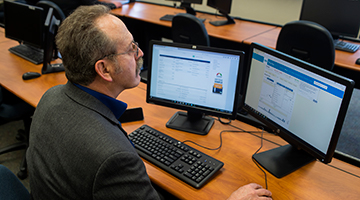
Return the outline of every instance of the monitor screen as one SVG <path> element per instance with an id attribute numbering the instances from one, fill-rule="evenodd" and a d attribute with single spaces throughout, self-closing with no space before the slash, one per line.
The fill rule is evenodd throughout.
<path id="1" fill-rule="evenodd" d="M 240 79 L 244 54 L 242 51 L 238 51 L 222 49 L 217 48 L 184 44 L 168 43 L 157 41 L 151 41 L 150 46 L 150 51 L 149 66 L 147 88 L 147 102 L 184 110 L 188 113 L 177 113 L 168 122 L 167 127 L 178 129 L 184 128 L 186 131 L 201 134 L 206 134 L 209 130 L 213 122 L 213 118 L 204 114 L 234 119 L 238 110 L 239 102 Z"/>
<path id="2" fill-rule="evenodd" d="M 229 24 L 234 24 L 235 22 L 233 18 L 229 16 L 231 9 L 232 0 L 208 0 L 207 2 L 207 6 L 214 8 L 217 10 L 227 18 L 227 20 L 223 21 L 211 21 L 210 24 L 217 26 L 219 26 Z"/>
<path id="3" fill-rule="evenodd" d="M 352 80 L 347 79 L 328 71 L 275 50 L 253 43 L 250 48 L 250 56 L 247 71 L 248 71 L 244 98 L 245 108 L 250 114 L 272 128 L 274 132 L 287 141 L 290 145 L 283 146 L 274 151 L 273 157 L 264 153 L 265 156 L 261 157 L 261 154 L 256 154 L 254 158 L 258 158 L 261 165 L 277 177 L 281 177 L 287 174 L 287 169 L 291 172 L 316 158 L 325 163 L 329 163 L 332 158 L 351 96 L 354 84 Z M 298 153 L 304 157 L 304 162 L 298 157 Z M 267 166 L 266 162 L 271 162 L 271 167 Z M 294 159 L 299 164 L 293 164 Z M 276 170 L 270 168 L 276 166 Z M 280 168 L 284 165 L 286 169 Z M 284 164 L 289 161 L 291 164 Z M 283 154 L 284 158 L 279 157 Z M 294 169 L 288 166 L 294 166 Z M 285 152 L 280 151 L 282 148 Z"/>
<path id="4" fill-rule="evenodd" d="M 357 37 L 359 32 L 360 24 L 360 2 L 352 0 L 303 0 L 302 11 L 301 9 L 300 20 L 306 20 L 315 22 L 323 26 L 329 30 L 332 35 L 336 38 L 340 36 Z"/>
<path id="5" fill-rule="evenodd" d="M 43 39 L 44 41 L 43 32 L 43 28 L 45 20 L 45 15 L 43 11 L 43 8 L 15 2 L 8 1 L 4 1 L 5 33 L 5 37 L 18 41 L 22 43 L 28 44 L 38 48 L 43 48 Z"/>

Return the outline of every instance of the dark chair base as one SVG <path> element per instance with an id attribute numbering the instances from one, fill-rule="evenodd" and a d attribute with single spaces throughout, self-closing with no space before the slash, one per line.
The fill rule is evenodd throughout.
<path id="1" fill-rule="evenodd" d="M 19 130 L 19 131 L 16 137 L 20 142 L 13 144 L 4 148 L 0 149 L 0 155 L 3 154 L 11 152 L 25 149 L 25 151 L 22 160 L 20 164 L 19 173 L 18 171 L 17 176 L 22 180 L 28 177 L 27 171 L 26 153 L 26 149 L 28 148 L 29 141 L 28 143 L 28 136 L 24 130 Z"/>

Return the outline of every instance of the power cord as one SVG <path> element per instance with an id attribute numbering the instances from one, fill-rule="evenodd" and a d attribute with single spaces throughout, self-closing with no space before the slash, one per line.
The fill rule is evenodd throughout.
<path id="1" fill-rule="evenodd" d="M 185 143 L 191 143 L 205 149 L 210 150 L 219 150 L 222 146 L 222 134 L 226 132 L 230 132 L 239 133 L 243 132 L 248 133 L 254 135 L 253 133 L 261 133 L 261 138 L 260 136 L 261 141 L 261 145 L 253 155 L 252 158 L 252 160 L 256 165 L 264 174 L 265 184 L 265 188 L 268 189 L 267 177 L 267 173 L 262 169 L 256 161 L 253 156 L 259 152 L 262 149 L 263 145 L 263 140 L 264 140 L 263 136 L 264 132 L 264 128 L 262 126 L 261 129 L 263 130 L 259 131 L 246 131 L 238 127 L 231 125 L 233 127 L 240 130 L 225 130 L 221 131 L 219 135 L 220 139 L 220 143 L 218 147 L 214 148 L 210 148 L 202 145 L 190 140 L 186 140 L 182 142 Z M 223 124 L 225 124 L 230 125 L 231 121 L 230 119 L 229 122 L 224 122 L 220 119 L 222 118 L 218 118 L 218 122 L 219 121 Z"/>
<path id="2" fill-rule="evenodd" d="M 263 138 L 264 128 L 262 128 L 261 137 L 261 144 L 258 150 L 253 154 L 252 159 L 252 160 L 256 165 L 264 174 L 265 184 L 265 188 L 268 189 L 267 177 L 267 173 L 261 168 L 254 158 L 254 154 L 255 155 L 260 151 L 263 146 Z"/>

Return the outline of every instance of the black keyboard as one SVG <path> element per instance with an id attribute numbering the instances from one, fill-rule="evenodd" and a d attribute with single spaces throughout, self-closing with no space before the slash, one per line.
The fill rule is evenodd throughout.
<path id="1" fill-rule="evenodd" d="M 163 16 L 159 19 L 161 20 L 166 21 L 172 21 L 172 20 L 174 16 L 175 15 L 167 14 Z M 199 18 L 198 18 L 200 21 L 204 23 L 204 21 L 207 19 Z"/>
<path id="2" fill-rule="evenodd" d="M 335 49 L 344 51 L 353 53 L 357 51 L 358 50 L 360 45 L 346 42 L 340 40 L 336 40 L 334 41 Z"/>
<path id="3" fill-rule="evenodd" d="M 20 45 L 13 47 L 10 48 L 9 51 L 14 54 L 19 56 L 35 64 L 39 64 L 43 62 L 44 55 L 42 49 L 38 49 L 34 47 L 28 46 L 30 45 L 21 44 Z"/>
<path id="4" fill-rule="evenodd" d="M 174 15 L 167 14 L 163 16 L 159 19 L 161 20 L 166 21 L 172 21 L 172 20 L 174 16 Z"/>
<path id="5" fill-rule="evenodd" d="M 198 188 L 202 187 L 213 175 L 223 167 L 224 163 L 193 148 L 169 136 L 146 125 L 141 126 L 141 127 L 129 134 L 129 138 L 133 143 L 139 155 L 150 162 L 193 187 Z"/>

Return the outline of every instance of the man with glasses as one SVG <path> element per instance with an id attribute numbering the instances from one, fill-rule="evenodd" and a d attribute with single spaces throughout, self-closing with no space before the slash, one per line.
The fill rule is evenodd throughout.
<path id="1" fill-rule="evenodd" d="M 34 114 L 30 132 L 30 144 L 27 155 L 31 192 L 34 199 L 142 199 L 160 199 L 159 195 L 153 187 L 147 174 L 143 163 L 118 120 L 127 107 L 125 103 L 115 99 L 123 90 L 135 87 L 139 84 L 143 53 L 122 21 L 109 13 L 109 9 L 105 5 L 81 6 L 60 25 L 56 40 L 57 47 L 62 55 L 65 72 L 68 82 L 64 85 L 55 86 L 45 93 L 39 103 Z M 232 197 L 237 199 L 241 196 L 248 195 L 253 196 L 270 194 L 267 190 L 261 189 L 260 185 L 252 184 L 241 188 L 235 192 Z"/>

